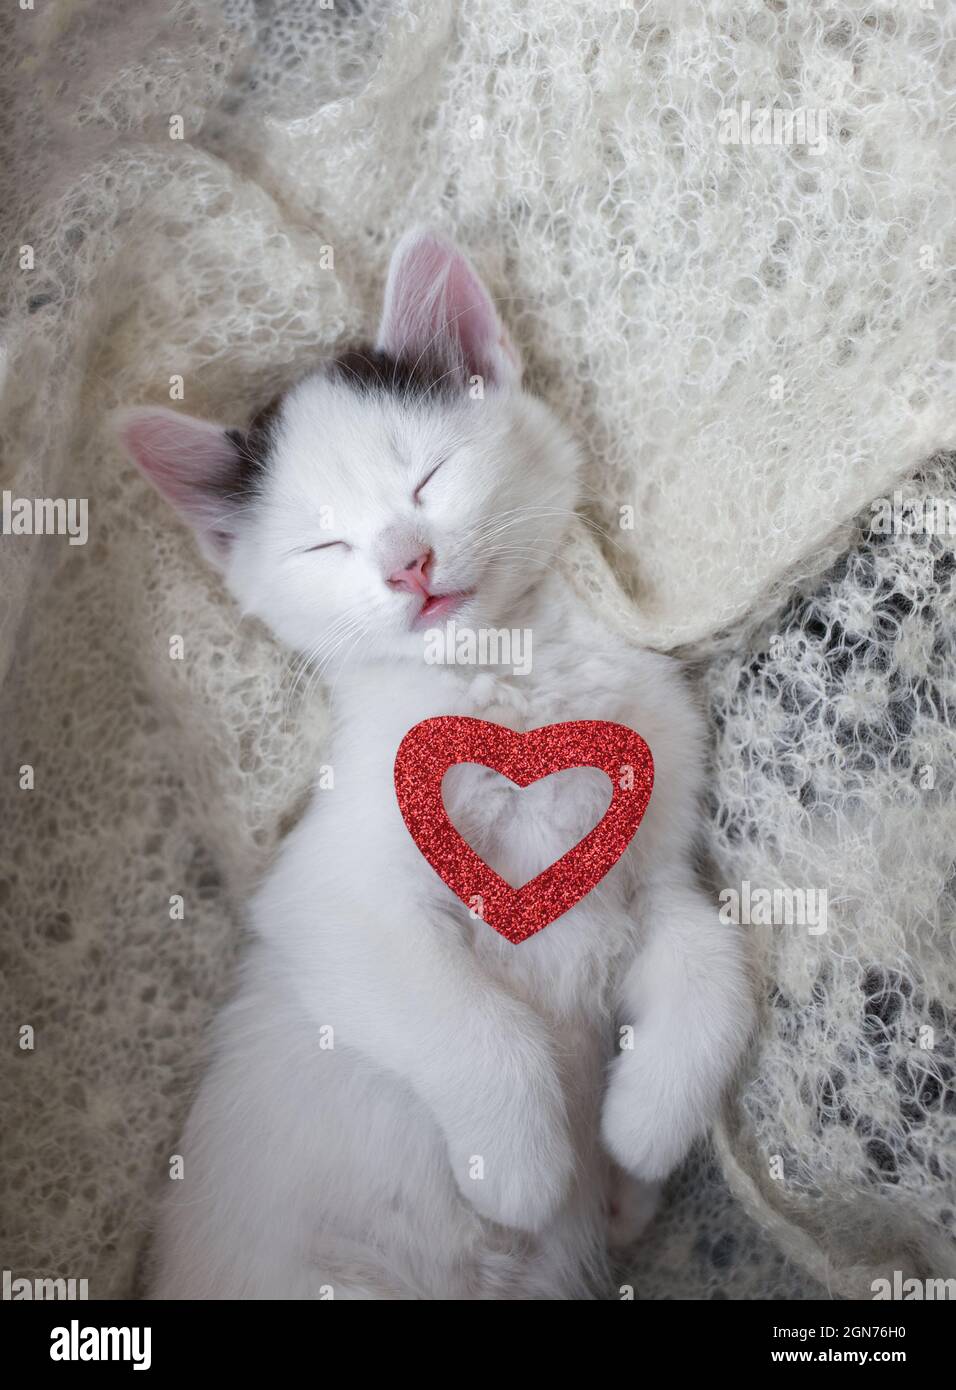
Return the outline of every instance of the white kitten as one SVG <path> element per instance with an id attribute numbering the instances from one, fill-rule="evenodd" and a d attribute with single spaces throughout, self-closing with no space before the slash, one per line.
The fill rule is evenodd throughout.
<path id="1" fill-rule="evenodd" d="M 554 569 L 576 502 L 577 449 L 547 408 L 522 391 L 520 361 L 481 282 L 461 255 L 431 232 L 411 233 L 394 251 L 377 348 L 349 354 L 298 384 L 244 435 L 157 408 L 127 412 L 121 432 L 139 466 L 191 522 L 243 608 L 334 673 L 334 789 L 318 792 L 250 907 L 257 943 L 245 963 L 238 995 L 219 1021 L 216 1049 L 182 1139 L 185 1173 L 165 1203 L 157 1242 L 154 1296 L 172 1298 L 584 1298 L 601 1296 L 609 1244 L 631 1240 L 652 1215 L 657 1186 L 708 1124 L 750 1029 L 752 1016 L 740 938 L 696 885 L 691 862 L 703 762 L 702 722 L 671 659 L 630 647 L 597 623 Z M 652 749 L 657 776 L 648 811 L 627 852 L 596 889 L 543 931 L 515 947 L 468 913 L 421 856 L 400 817 L 392 763 L 403 735 L 422 718 L 469 714 L 522 730 L 565 720 L 607 718 L 637 729 Z M 485 768 L 453 767 L 443 785 L 449 813 L 476 851 L 516 886 L 562 855 L 598 821 L 610 798 L 603 772 L 564 771 L 521 791 Z M 531 671 L 428 664 L 425 633 L 453 617 L 459 628 L 531 630 Z"/>

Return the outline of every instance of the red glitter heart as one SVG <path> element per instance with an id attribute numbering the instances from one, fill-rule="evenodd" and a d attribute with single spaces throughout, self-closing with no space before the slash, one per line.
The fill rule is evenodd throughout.
<path id="1" fill-rule="evenodd" d="M 565 913 L 597 885 L 626 849 L 644 815 L 653 788 L 653 760 L 649 747 L 636 732 L 618 723 L 595 720 L 565 722 L 520 733 L 499 725 L 469 717 L 445 716 L 421 721 L 404 736 L 395 759 L 395 783 L 400 810 L 420 852 L 454 893 L 470 908 L 480 901 L 480 917 L 514 945 L 520 943 Z M 478 763 L 497 771 L 522 788 L 555 772 L 576 767 L 597 767 L 609 775 L 613 789 L 612 801 L 599 824 L 549 868 L 516 890 L 493 871 L 462 838 L 447 816 L 441 793 L 442 780 L 449 767 L 461 763 Z"/>

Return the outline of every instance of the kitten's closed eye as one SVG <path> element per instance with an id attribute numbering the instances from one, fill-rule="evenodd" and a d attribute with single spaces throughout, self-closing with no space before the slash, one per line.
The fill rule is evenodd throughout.
<path id="1" fill-rule="evenodd" d="M 442 459 L 429 471 L 416 487 L 413 493 L 413 501 L 416 505 L 420 505 L 420 495 L 422 491 L 447 460 Z"/>
<path id="2" fill-rule="evenodd" d="M 352 548 L 349 544 L 343 541 L 337 540 L 320 543 L 306 548 L 298 553 L 312 553 L 317 551 L 340 547 L 350 551 Z"/>

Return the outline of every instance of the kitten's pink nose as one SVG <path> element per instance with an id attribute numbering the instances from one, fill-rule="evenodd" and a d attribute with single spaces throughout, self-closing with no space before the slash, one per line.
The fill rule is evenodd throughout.
<path id="1" fill-rule="evenodd" d="M 403 589 L 413 594 L 429 595 L 428 584 L 428 569 L 434 557 L 430 549 L 418 555 L 406 565 L 396 570 L 385 581 L 393 588 Z"/>

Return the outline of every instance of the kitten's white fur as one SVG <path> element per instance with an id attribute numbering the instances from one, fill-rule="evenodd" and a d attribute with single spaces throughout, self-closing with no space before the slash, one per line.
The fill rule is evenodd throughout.
<path id="1" fill-rule="evenodd" d="M 333 790 L 318 790 L 250 907 L 257 941 L 245 960 L 238 994 L 219 1020 L 214 1053 L 179 1146 L 185 1167 L 164 1205 L 156 1243 L 154 1295 L 162 1298 L 551 1299 L 600 1297 L 608 1245 L 630 1241 L 652 1215 L 657 1186 L 707 1126 L 752 1025 L 740 938 L 696 885 L 692 862 L 704 757 L 702 720 L 671 659 L 628 646 L 594 620 L 553 567 L 577 497 L 578 452 L 550 411 L 521 390 L 518 358 L 473 270 L 433 234 L 411 233 L 393 257 L 379 346 L 414 356 L 435 343 L 484 391 L 401 396 L 352 390 L 340 375 L 315 375 L 291 391 L 275 424 L 273 459 L 254 504 L 213 512 L 219 433 L 166 411 L 131 412 L 123 431 L 136 460 L 193 521 L 240 603 L 293 646 L 327 662 L 334 689 Z M 516 948 L 469 914 L 419 854 L 402 821 L 393 786 L 393 760 L 402 737 L 420 719 L 469 714 L 523 730 L 569 719 L 611 719 L 638 730 L 653 750 L 656 787 L 631 847 L 597 888 L 563 917 Z M 485 768 L 454 767 L 444 782 L 449 814 L 478 852 L 514 885 L 528 880 L 580 839 L 602 815 L 610 796 L 604 774 L 579 768 L 519 790 Z M 425 664 L 422 629 L 408 626 L 417 600 L 384 580 L 421 545 L 434 552 L 433 582 L 440 591 L 475 591 L 454 616 L 459 626 L 532 630 L 531 673 Z M 413 489 L 443 459 L 416 503 Z M 309 550 L 332 539 L 351 546 Z"/>

